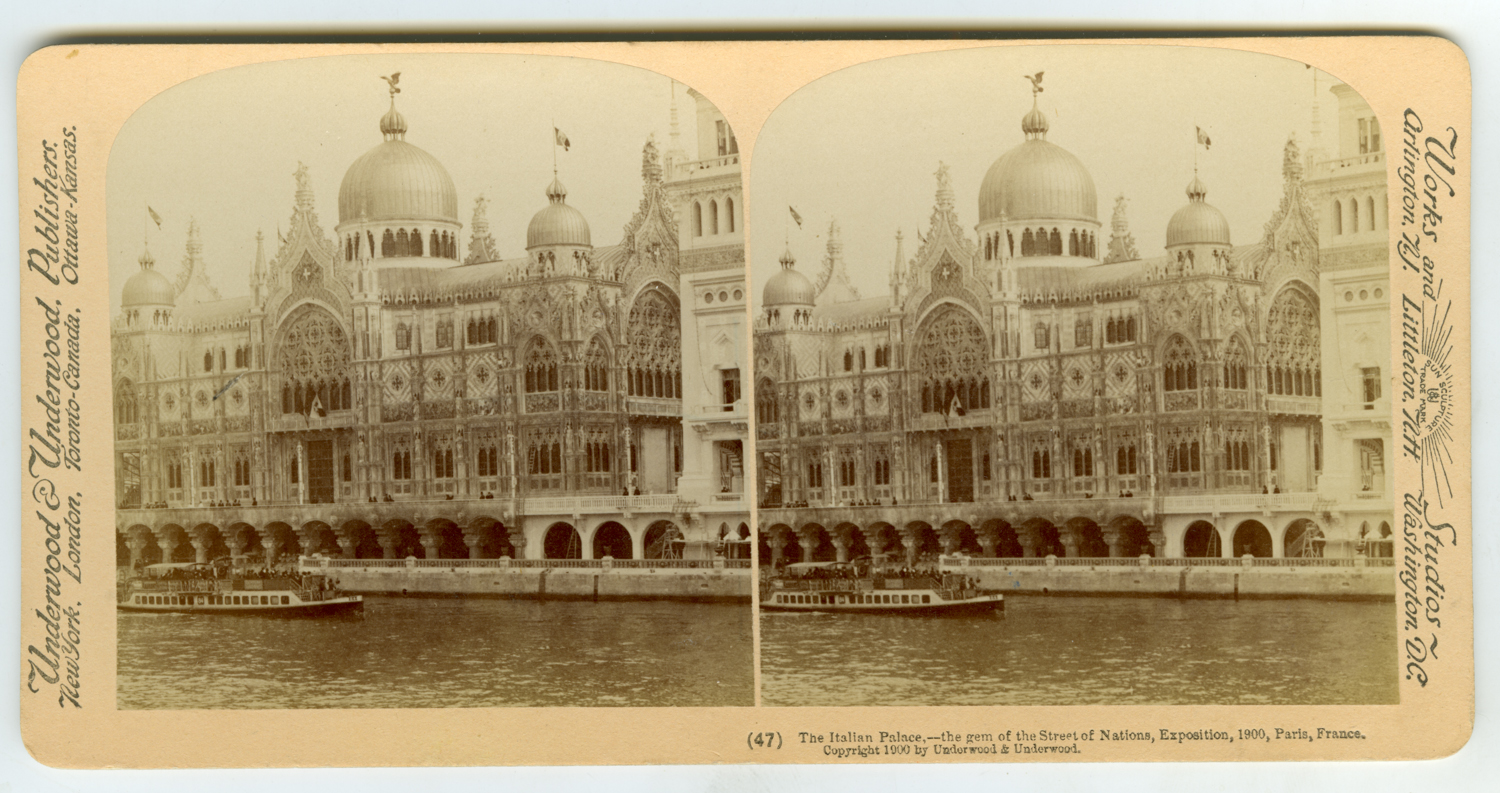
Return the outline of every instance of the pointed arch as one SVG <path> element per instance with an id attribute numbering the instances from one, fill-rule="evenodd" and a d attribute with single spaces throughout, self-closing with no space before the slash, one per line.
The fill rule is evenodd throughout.
<path id="1" fill-rule="evenodd" d="M 654 281 L 638 293 L 632 303 L 627 326 L 624 362 L 629 379 L 628 390 L 629 395 L 681 399 L 681 337 L 679 305 L 676 296 L 663 284 Z"/>
<path id="2" fill-rule="evenodd" d="M 559 388 L 558 357 L 551 343 L 544 336 L 536 335 L 528 343 L 523 357 L 524 367 L 524 387 L 526 393 L 556 392 Z"/>

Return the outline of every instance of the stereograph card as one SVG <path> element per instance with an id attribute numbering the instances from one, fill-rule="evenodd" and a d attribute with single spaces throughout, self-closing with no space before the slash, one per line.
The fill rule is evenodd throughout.
<path id="1" fill-rule="evenodd" d="M 1465 56 L 1447 40 L 1413 36 L 1078 41 L 987 40 L 57 46 L 35 52 L 19 73 L 22 733 L 36 759 L 57 767 L 177 767 L 1416 759 L 1446 756 L 1467 742 L 1473 719 L 1469 331 L 1470 81 Z"/>

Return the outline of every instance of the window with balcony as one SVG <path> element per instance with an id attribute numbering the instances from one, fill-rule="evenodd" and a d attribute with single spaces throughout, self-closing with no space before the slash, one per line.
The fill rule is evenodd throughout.
<path id="1" fill-rule="evenodd" d="M 741 393 L 740 372 L 738 368 L 721 370 L 722 392 L 723 404 L 727 410 L 740 400 Z"/>

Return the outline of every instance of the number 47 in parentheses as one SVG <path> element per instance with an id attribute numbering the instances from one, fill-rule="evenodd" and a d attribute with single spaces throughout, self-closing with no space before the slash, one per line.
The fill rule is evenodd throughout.
<path id="1" fill-rule="evenodd" d="M 769 749 L 780 749 L 782 746 L 782 735 L 778 732 L 752 732 L 747 734 L 747 744 L 752 751 L 762 748 Z"/>

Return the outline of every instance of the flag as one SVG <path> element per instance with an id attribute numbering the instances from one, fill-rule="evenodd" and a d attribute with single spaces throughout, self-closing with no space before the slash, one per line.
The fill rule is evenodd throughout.
<path id="1" fill-rule="evenodd" d="M 949 412 L 954 415 L 961 417 L 966 414 L 966 410 L 956 394 L 955 394 L 949 407 Z"/>
<path id="2" fill-rule="evenodd" d="M 309 416 L 316 415 L 319 417 L 326 417 L 326 413 L 319 398 L 315 395 L 309 408 Z"/>
<path id="3" fill-rule="evenodd" d="M 148 204 L 147 208 L 148 214 L 158 227 L 160 229 L 162 225 L 162 219 Z"/>
<path id="4" fill-rule="evenodd" d="M 561 130 L 554 126 L 555 144 L 563 147 L 566 152 L 570 149 L 570 140 Z"/>
<path id="5" fill-rule="evenodd" d="M 800 229 L 803 223 L 802 218 L 793 207 L 789 206 L 789 211 L 791 217 Z"/>
<path id="6" fill-rule="evenodd" d="M 1211 144 L 1211 138 L 1199 127 L 1195 127 L 1197 136 L 1197 142 L 1205 147 L 1205 151 L 1209 149 Z"/>

